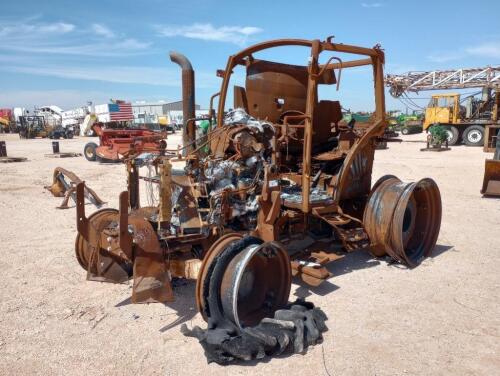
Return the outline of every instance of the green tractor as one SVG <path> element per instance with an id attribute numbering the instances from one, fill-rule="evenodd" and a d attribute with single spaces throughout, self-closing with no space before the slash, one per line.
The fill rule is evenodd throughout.
<path id="1" fill-rule="evenodd" d="M 423 119 L 421 114 L 416 114 L 408 115 L 402 114 L 395 118 L 397 124 L 398 130 L 404 135 L 414 134 L 423 132 Z"/>

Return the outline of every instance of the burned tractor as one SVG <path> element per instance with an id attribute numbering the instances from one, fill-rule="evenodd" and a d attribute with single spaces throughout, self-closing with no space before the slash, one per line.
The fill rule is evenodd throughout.
<path id="1" fill-rule="evenodd" d="M 171 53 L 171 59 L 182 67 L 184 115 L 184 148 L 178 151 L 166 149 L 130 156 L 126 163 L 128 190 L 120 194 L 119 209 L 103 209 L 85 217 L 84 184 L 77 185 L 77 223 L 76 254 L 90 281 L 123 282 L 133 278 L 132 303 L 173 301 L 174 297 L 171 281 L 174 277 L 196 279 L 195 301 L 200 312 L 206 320 L 223 317 L 239 327 L 255 323 L 284 305 L 288 299 L 293 275 L 314 287 L 332 276 L 325 265 L 351 251 L 362 249 L 370 250 L 376 257 L 386 255 L 412 268 L 432 252 L 438 237 L 441 220 L 441 197 L 436 183 L 429 177 L 413 183 L 405 183 L 391 175 L 384 176 L 372 186 L 372 168 L 376 145 L 386 129 L 383 69 L 384 55 L 381 47 L 365 48 L 335 43 L 329 38 L 325 41 L 293 39 L 275 40 L 255 45 L 229 57 L 225 70 L 216 72 L 223 79 L 220 91 L 212 97 L 211 104 L 218 96 L 218 110 L 210 108 L 212 128 L 203 138 L 196 138 L 194 104 L 194 72 L 188 60 L 180 54 Z M 360 126 L 354 123 L 343 124 L 340 101 L 317 99 L 320 86 L 335 85 L 339 90 L 340 80 L 346 68 L 372 66 L 376 112 L 371 123 Z M 257 54 L 283 46 L 300 46 L 309 51 L 306 66 L 284 64 L 258 59 Z M 237 65 L 246 71 L 245 86 L 233 86 L 234 103 L 228 104 L 231 76 Z M 157 191 L 156 200 L 145 206 L 140 205 L 139 185 Z M 340 56 L 357 56 L 350 60 L 342 60 Z"/>

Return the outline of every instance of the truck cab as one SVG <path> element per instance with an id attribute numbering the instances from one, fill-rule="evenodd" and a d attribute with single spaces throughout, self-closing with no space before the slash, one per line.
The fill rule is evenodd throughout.
<path id="1" fill-rule="evenodd" d="M 423 127 L 426 131 L 432 124 L 456 124 L 460 121 L 459 116 L 459 105 L 460 95 L 455 93 L 449 94 L 441 94 L 433 95 L 425 111 L 425 118 Z"/>

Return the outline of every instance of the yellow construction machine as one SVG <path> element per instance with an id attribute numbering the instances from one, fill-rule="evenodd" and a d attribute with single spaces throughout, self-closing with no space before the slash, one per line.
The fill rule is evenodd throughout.
<path id="1" fill-rule="evenodd" d="M 423 128 L 425 131 L 434 125 L 443 125 L 448 133 L 448 141 L 450 145 L 456 145 L 461 139 L 467 146 L 483 146 L 485 138 L 485 126 L 491 124 L 495 124 L 498 119 L 499 102 L 500 98 L 499 91 L 495 90 L 493 96 L 487 88 L 482 99 L 477 99 L 471 96 L 461 99 L 461 95 L 457 93 L 437 94 L 432 96 L 428 106 L 425 111 L 425 117 Z M 468 102 L 464 105 L 461 104 L 466 100 Z"/>

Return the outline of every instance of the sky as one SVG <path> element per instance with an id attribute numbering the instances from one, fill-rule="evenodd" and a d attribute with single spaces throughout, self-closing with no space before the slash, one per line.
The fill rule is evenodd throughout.
<path id="1" fill-rule="evenodd" d="M 446 0 L 308 1 L 236 1 L 180 0 L 108 1 L 17 0 L 2 2 L 0 14 L 0 107 L 27 107 L 55 105 L 68 109 L 84 105 L 89 101 L 106 104 L 111 98 L 135 101 L 175 101 L 181 99 L 180 68 L 168 59 L 168 52 L 174 50 L 185 54 L 192 62 L 196 75 L 196 102 L 207 109 L 210 95 L 220 90 L 220 79 L 215 76 L 216 70 L 224 68 L 229 55 L 258 42 L 282 38 L 324 39 L 333 34 L 335 42 L 370 47 L 380 42 L 386 54 L 385 73 L 500 65 L 500 0 Z M 332 86 L 324 93 L 325 97 L 340 100 L 343 107 L 354 111 L 374 109 L 372 75 L 367 68 L 343 71 L 339 93 Z M 288 48 L 270 52 L 262 57 L 271 60 L 306 65 L 309 51 L 304 48 Z M 405 105 L 386 93 L 387 109 L 406 109 Z M 410 96 L 422 107 L 427 103 L 430 92 Z M 235 84 L 245 76 L 237 71 Z"/>

